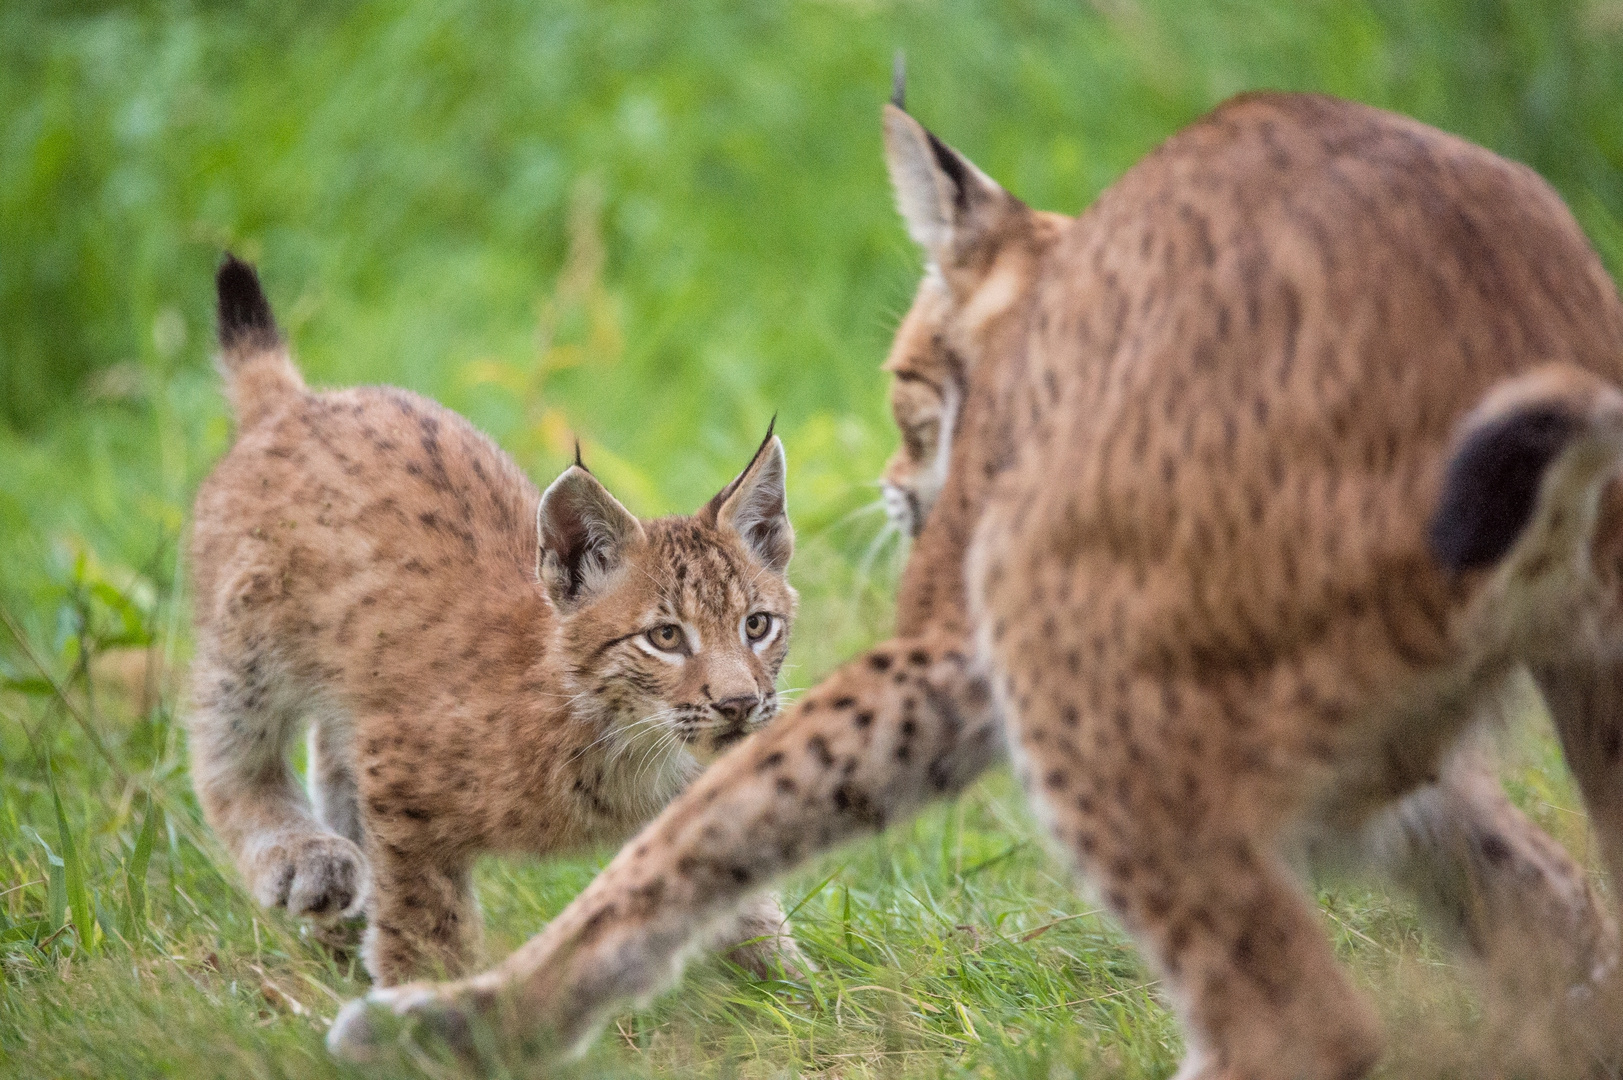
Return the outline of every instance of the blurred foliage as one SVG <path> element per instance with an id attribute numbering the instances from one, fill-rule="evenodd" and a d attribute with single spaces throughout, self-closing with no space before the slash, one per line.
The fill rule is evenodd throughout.
<path id="1" fill-rule="evenodd" d="M 151 552 L 227 435 L 208 375 L 210 271 L 225 247 L 254 259 L 314 381 L 403 383 L 467 412 L 542 477 L 562 465 L 572 432 L 613 456 L 609 474 L 641 513 L 691 508 L 735 469 L 775 411 L 789 439 L 801 527 L 819 528 L 856 505 L 891 443 L 876 366 L 918 266 L 890 207 L 876 122 L 894 48 L 908 50 L 913 110 L 1017 193 L 1039 207 L 1075 211 L 1159 139 L 1229 94 L 1257 86 L 1321 89 L 1410 113 L 1532 164 L 1562 190 L 1615 269 L 1623 263 L 1623 10 L 1618 0 L 1304 2 L 1130 0 L 913 3 L 810 2 L 660 6 L 623 2 L 142 3 L 119 5 L 11 0 L 0 11 L 0 414 L 10 467 L 0 485 L 0 524 L 41 536 L 66 526 L 120 552 Z M 593 247 L 571 265 L 571 235 Z"/>
<path id="2" fill-rule="evenodd" d="M 184 521 L 191 494 L 230 436 L 210 362 L 212 268 L 226 247 L 255 261 L 312 382 L 396 382 L 444 400 L 494 435 L 541 483 L 564 465 L 577 434 L 593 466 L 637 513 L 692 509 L 740 468 L 774 412 L 788 447 L 802 609 L 789 681 L 802 686 L 883 630 L 897 551 L 879 536 L 871 483 L 893 443 L 878 365 L 920 262 L 891 209 L 877 123 L 895 48 L 908 52 L 912 111 L 1032 205 L 1074 212 L 1158 141 L 1226 96 L 1255 86 L 1322 90 L 1406 112 L 1533 165 L 1562 191 L 1615 274 L 1623 267 L 1623 0 L 1014 0 L 1004 3 L 853 0 L 655 5 L 614 0 L 382 0 L 367 3 L 8 0 L 0 6 L 0 687 L 0 1075 L 337 1076 L 319 1047 L 320 1021 L 361 984 L 285 919 L 255 909 L 205 833 L 188 789 L 177 713 L 185 656 Z M 745 983 L 713 964 L 677 999 L 619 1021 L 585 1071 L 659 1075 L 1166 1075 L 1177 1039 L 1132 951 L 1074 897 L 1002 776 L 875 843 L 832 857 L 790 883 L 803 939 L 825 974 L 799 990 Z M 1442 970 L 1405 908 L 1376 895 L 1334 893 L 1323 899 L 1340 950 L 1408 1023 L 1451 1034 L 1407 1043 L 1409 1058 L 1436 1069 L 1469 1057 L 1469 1005 L 1445 990 L 1413 999 L 1391 972 Z M 510 946 L 569 899 L 597 865 L 588 859 L 551 867 L 494 861 L 479 872 L 495 946 Z M 1588 843 L 1552 742 L 1535 736 L 1510 758 L 1511 789 L 1520 804 L 1576 850 Z"/>

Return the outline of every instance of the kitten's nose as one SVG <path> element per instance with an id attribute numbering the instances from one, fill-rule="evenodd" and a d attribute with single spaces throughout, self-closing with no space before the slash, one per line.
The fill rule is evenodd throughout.
<path id="1" fill-rule="evenodd" d="M 755 695 L 731 697 L 714 702 L 711 707 L 721 717 L 734 724 L 742 724 L 759 705 L 760 699 Z"/>

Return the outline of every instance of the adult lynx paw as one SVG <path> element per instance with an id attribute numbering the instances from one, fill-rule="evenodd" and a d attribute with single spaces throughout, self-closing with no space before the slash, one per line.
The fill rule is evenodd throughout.
<path id="1" fill-rule="evenodd" d="M 726 951 L 726 958 L 746 971 L 756 979 L 787 979 L 793 981 L 804 981 L 816 968 L 802 953 L 793 937 L 788 932 L 772 933 L 736 944 Z"/>
<path id="2" fill-rule="evenodd" d="M 403 1037 L 429 1034 L 442 1040 L 462 1055 L 471 1054 L 473 1050 L 469 1016 L 463 1007 L 428 984 L 417 983 L 373 990 L 363 998 L 350 1001 L 339 1012 L 327 1034 L 326 1043 L 330 1053 L 340 1059 L 358 1063 L 373 1062 L 386 1048 L 397 1045 Z"/>
<path id="3" fill-rule="evenodd" d="M 816 968 L 801 952 L 792 934 L 791 928 L 774 895 L 767 893 L 748 900 L 734 917 L 724 921 L 711 933 L 709 948 L 723 951 L 728 959 L 759 980 L 785 978 L 801 982 Z"/>
<path id="4" fill-rule="evenodd" d="M 364 899 L 367 885 L 366 864 L 361 850 L 350 840 L 332 833 L 313 832 L 275 837 L 251 853 L 253 891 L 257 900 L 266 907 L 285 907 L 292 915 L 324 920 L 358 914 Z"/>

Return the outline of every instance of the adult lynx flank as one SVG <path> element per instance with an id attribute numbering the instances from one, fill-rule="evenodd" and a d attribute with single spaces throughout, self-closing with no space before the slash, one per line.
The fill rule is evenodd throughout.
<path id="1" fill-rule="evenodd" d="M 1623 861 L 1623 303 L 1561 199 L 1530 170 L 1404 117 L 1316 95 L 1254 94 L 1233 100 L 1165 142 L 1074 220 L 1032 211 L 894 105 L 885 111 L 886 151 L 900 209 L 928 267 L 886 365 L 897 374 L 896 412 L 917 452 L 892 464 L 893 502 L 918 532 L 899 596 L 898 636 L 839 669 L 769 730 L 721 760 L 659 815 L 544 932 L 492 971 L 454 984 L 379 991 L 374 1001 L 442 1026 L 482 1009 L 581 1040 L 615 1002 L 661 985 L 694 926 L 827 845 L 879 829 L 974 778 L 1005 738 L 1029 797 L 1064 851 L 1140 945 L 1187 1037 L 1183 1079 L 1350 1080 L 1368 1073 L 1383 1052 L 1374 1012 L 1337 964 L 1299 869 L 1316 861 L 1374 865 L 1408 888 L 1486 986 L 1505 1074 L 1601 1075 L 1623 1054 L 1615 925 L 1569 857 L 1508 803 L 1464 740 L 1528 673 L 1543 693 L 1614 883 Z M 381 1017 L 353 1004 L 329 1035 L 336 1050 L 365 1052 Z"/>
<path id="2" fill-rule="evenodd" d="M 770 433 L 747 468 L 693 516 L 638 521 L 578 461 L 541 494 L 489 440 L 452 412 L 398 388 L 309 392 L 290 358 L 252 268 L 228 257 L 218 272 L 220 364 L 239 424 L 235 445 L 199 490 L 192 537 L 196 638 L 191 729 L 192 773 L 205 813 L 260 903 L 321 920 L 365 910 L 364 960 L 375 980 L 387 985 L 417 974 L 460 971 L 476 959 L 481 920 L 469 886 L 472 861 L 482 851 L 553 854 L 624 839 L 690 781 L 705 759 L 760 727 L 777 712 L 775 680 L 784 657 L 797 597 L 784 576 L 794 543 L 786 512 L 783 447 Z M 798 956 L 774 899 L 763 893 L 719 931 L 718 943 L 746 943 L 734 956 L 763 975 Z M 309 728 L 308 801 L 287 760 L 291 740 Z"/>

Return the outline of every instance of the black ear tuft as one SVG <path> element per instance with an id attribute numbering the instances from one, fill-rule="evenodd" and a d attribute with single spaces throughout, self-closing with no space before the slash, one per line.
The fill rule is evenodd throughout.
<path id="1" fill-rule="evenodd" d="M 932 132 L 924 129 L 932 153 L 939 167 L 951 180 L 954 186 L 954 207 L 961 215 L 967 211 L 969 199 L 970 176 L 965 163 L 959 155 L 944 143 Z"/>
<path id="2" fill-rule="evenodd" d="M 1533 514 L 1546 470 L 1583 426 L 1581 419 L 1561 407 L 1542 405 L 1500 417 L 1469 433 L 1447 465 L 1440 502 L 1430 524 L 1429 541 L 1434 556 L 1445 569 L 1457 572 L 1491 564 L 1506 554 L 1514 545 Z"/>
<path id="3" fill-rule="evenodd" d="M 269 348 L 278 345 L 282 340 L 269 304 L 264 294 L 254 268 L 227 252 L 216 274 L 218 335 L 221 349 L 232 350 L 243 346 Z"/>
<path id="4" fill-rule="evenodd" d="M 897 108 L 905 111 L 906 58 L 904 49 L 897 49 L 893 61 L 893 77 L 891 103 Z"/>

